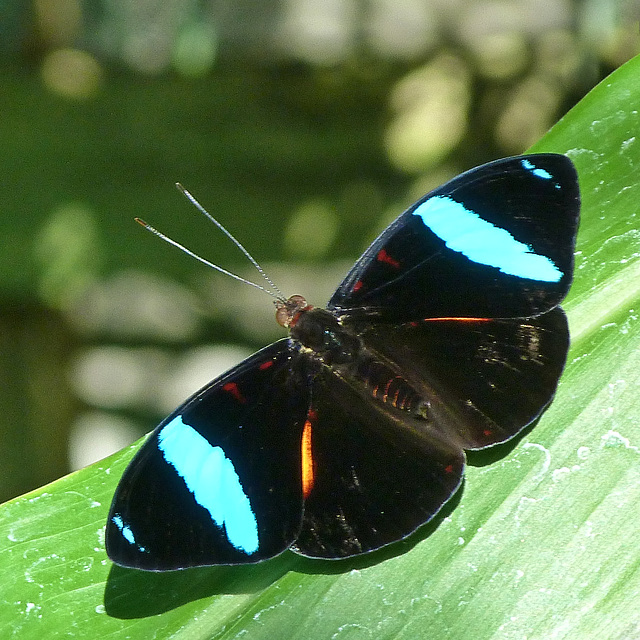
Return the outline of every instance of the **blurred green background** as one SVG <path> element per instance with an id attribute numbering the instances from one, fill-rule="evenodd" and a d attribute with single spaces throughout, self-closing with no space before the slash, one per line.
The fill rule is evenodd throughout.
<path id="1" fill-rule="evenodd" d="M 456 0 L 330 0 L 240 1 L 153 0 L 6 0 L 0 1 L 0 428 L 0 500 L 6 500 L 113 452 L 142 435 L 193 391 L 246 355 L 282 334 L 273 320 L 274 308 L 267 296 L 215 273 L 146 233 L 132 221 L 137 215 L 217 264 L 258 281 L 237 250 L 180 196 L 172 184 L 180 180 L 258 259 L 285 294 L 302 293 L 313 304 L 323 304 L 353 261 L 382 228 L 416 198 L 453 175 L 482 162 L 523 151 L 604 76 L 639 51 L 637 0 Z"/>

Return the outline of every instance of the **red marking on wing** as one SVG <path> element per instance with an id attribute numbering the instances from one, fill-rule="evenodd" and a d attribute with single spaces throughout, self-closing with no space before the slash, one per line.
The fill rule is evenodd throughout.
<path id="1" fill-rule="evenodd" d="M 447 473 L 452 473 L 454 469 L 453 467 L 454 466 L 450 464 L 446 466 L 444 470 L 446 474 Z"/>
<path id="2" fill-rule="evenodd" d="M 487 437 L 491 436 L 493 433 L 493 431 L 488 429 L 484 429 L 486 430 L 483 430 L 483 435 Z"/>
<path id="3" fill-rule="evenodd" d="M 391 256 L 387 253 L 385 249 L 381 249 L 378 253 L 376 259 L 380 262 L 388 264 L 396 269 L 400 267 L 400 262 L 396 260 Z"/>
<path id="4" fill-rule="evenodd" d="M 353 292 L 357 292 L 358 290 L 362 288 L 363 284 L 362 280 L 358 280 L 354 285 L 352 289 Z"/>
<path id="5" fill-rule="evenodd" d="M 246 403 L 246 400 L 240 391 L 238 386 L 235 382 L 230 382 L 223 385 L 223 390 L 231 394 L 237 401 L 242 403 Z"/>
<path id="6" fill-rule="evenodd" d="M 269 360 L 260 364 L 259 367 L 260 370 L 265 370 L 269 368 L 273 365 L 273 360 Z"/>

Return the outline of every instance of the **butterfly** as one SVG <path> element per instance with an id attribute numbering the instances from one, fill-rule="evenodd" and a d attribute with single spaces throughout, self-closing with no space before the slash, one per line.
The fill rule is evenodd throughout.
<path id="1" fill-rule="evenodd" d="M 288 550 L 311 558 L 338 559 L 366 553 L 403 539 L 434 517 L 460 487 L 465 467 L 465 451 L 484 449 L 511 439 L 539 416 L 553 399 L 570 344 L 566 317 L 559 305 L 571 287 L 580 202 L 576 170 L 566 155 L 536 154 L 500 159 L 465 172 L 420 199 L 389 225 L 362 255 L 333 294 L 326 308 L 314 308 L 301 296 L 277 299 L 276 319 L 290 334 L 262 349 L 194 394 L 156 427 L 125 470 L 113 499 L 106 527 L 107 555 L 120 566 L 159 571 L 199 566 L 256 563 Z"/>

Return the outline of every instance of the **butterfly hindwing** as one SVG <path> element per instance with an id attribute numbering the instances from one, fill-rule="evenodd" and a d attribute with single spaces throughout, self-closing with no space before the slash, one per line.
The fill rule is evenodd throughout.
<path id="1" fill-rule="evenodd" d="M 573 253 L 579 213 L 579 195 L 576 171 L 566 155 L 539 154 L 499 160 L 468 171 L 428 194 L 413 205 L 383 232 L 358 261 L 334 294 L 328 306 L 339 316 L 367 316 L 389 322 L 404 322 L 429 317 L 529 317 L 552 309 L 564 298 L 572 281 Z"/>
<path id="2" fill-rule="evenodd" d="M 464 455 L 461 449 L 442 438 L 423 421 L 409 417 L 392 416 L 380 405 L 374 404 L 366 394 L 356 389 L 325 367 L 314 379 L 311 408 L 307 422 L 310 432 L 308 438 L 312 459 L 313 479 L 307 491 L 302 529 L 292 549 L 305 556 L 336 559 L 371 551 L 404 538 L 433 517 L 459 486 L 464 468 Z"/>
<path id="3" fill-rule="evenodd" d="M 392 361 L 428 402 L 427 415 L 441 431 L 465 449 L 479 449 L 508 440 L 537 418 L 552 399 L 565 362 L 569 344 L 569 335 L 566 316 L 560 307 L 545 314 L 527 319 L 426 320 L 391 328 L 383 325 L 370 325 L 360 333 L 363 342 L 380 359 Z"/>
<path id="4" fill-rule="evenodd" d="M 193 396 L 156 428 L 125 471 L 113 501 L 107 525 L 106 542 L 108 555 L 121 565 L 150 570 L 167 570 L 194 566 L 255 562 L 284 552 L 296 538 L 301 527 L 302 505 L 300 466 L 300 437 L 310 400 L 306 382 L 292 374 L 291 361 L 296 359 L 297 352 L 285 338 L 258 352 Z"/>

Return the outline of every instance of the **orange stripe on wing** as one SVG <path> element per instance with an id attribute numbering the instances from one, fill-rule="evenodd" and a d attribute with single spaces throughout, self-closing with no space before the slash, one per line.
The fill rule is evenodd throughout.
<path id="1" fill-rule="evenodd" d="M 423 319 L 423 322 L 452 321 L 461 322 L 488 322 L 492 320 L 491 318 L 485 318 L 463 317 L 439 317 L 437 318 L 427 318 Z"/>
<path id="2" fill-rule="evenodd" d="M 305 422 L 301 444 L 301 451 L 302 455 L 301 459 L 302 467 L 302 487 L 303 499 L 308 496 L 313 488 L 314 482 L 314 463 L 312 451 L 312 423 L 308 418 Z"/>

